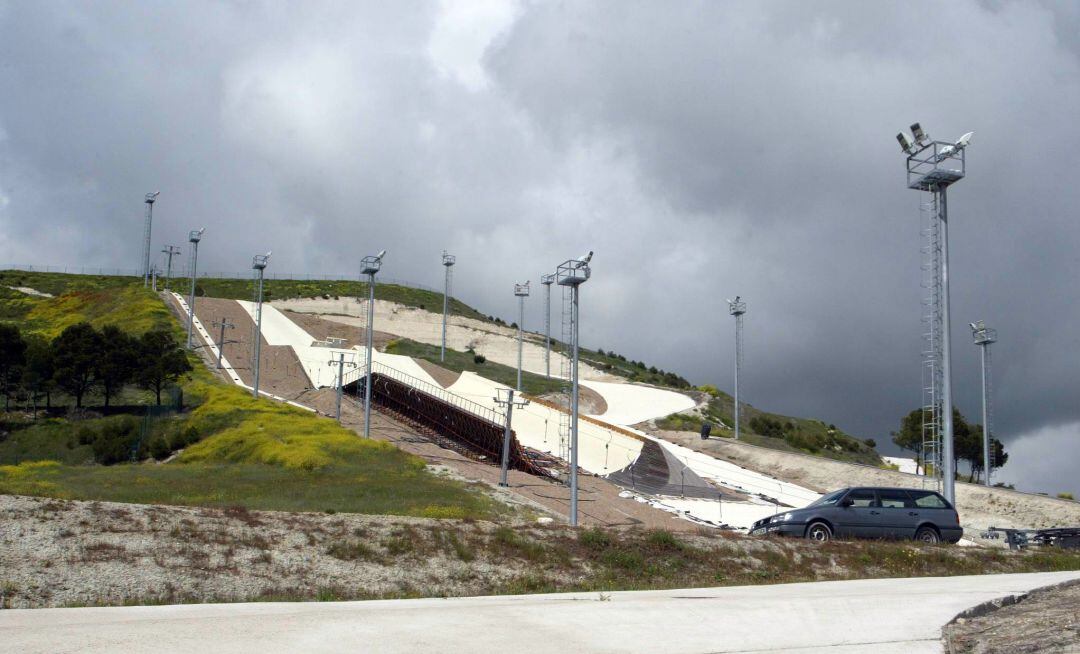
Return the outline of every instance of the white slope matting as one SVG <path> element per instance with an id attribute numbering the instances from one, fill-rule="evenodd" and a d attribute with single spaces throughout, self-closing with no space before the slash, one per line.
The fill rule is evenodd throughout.
<path id="1" fill-rule="evenodd" d="M 697 404 L 693 399 L 682 393 L 635 384 L 592 381 L 580 381 L 581 385 L 593 390 L 604 398 L 607 408 L 605 412 L 595 416 L 607 422 L 623 426 L 627 426 L 694 408 Z"/>
<path id="2" fill-rule="evenodd" d="M 618 431 L 586 420 L 578 420 L 578 463 L 581 468 L 596 475 L 605 475 L 626 467 L 636 460 L 641 450 L 642 441 Z M 567 444 L 560 434 L 560 421 L 566 414 L 556 409 L 532 401 L 528 406 L 513 409 L 512 426 L 521 445 L 564 459 L 568 459 Z M 498 389 L 510 388 L 470 372 L 463 372 L 455 383 L 448 388 L 450 392 L 502 413 L 504 409 L 495 405 L 494 400 Z"/>
<path id="3" fill-rule="evenodd" d="M 900 457 L 884 456 L 883 459 L 888 463 L 897 466 L 900 473 L 918 474 L 916 461 L 914 459 L 907 457 Z"/>

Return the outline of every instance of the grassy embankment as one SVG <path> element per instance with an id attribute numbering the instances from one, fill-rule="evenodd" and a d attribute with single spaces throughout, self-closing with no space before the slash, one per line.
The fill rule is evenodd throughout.
<path id="1" fill-rule="evenodd" d="M 488 360 L 478 362 L 474 353 L 447 349 L 445 361 L 440 361 L 440 347 L 421 343 L 408 339 L 403 338 L 392 341 L 386 348 L 387 353 L 408 356 L 425 360 L 455 372 L 472 371 L 492 381 L 515 387 L 517 369 Z M 566 383 L 557 379 L 548 379 L 541 375 L 523 371 L 522 376 L 522 388 L 525 393 L 539 395 L 561 391 Z"/>
<path id="2" fill-rule="evenodd" d="M 142 419 L 129 416 L 95 417 L 92 406 L 96 396 L 89 396 L 90 411 L 75 418 L 34 418 L 24 412 L 3 416 L 0 459 L 0 493 L 38 495 L 62 498 L 293 510 L 324 510 L 440 517 L 491 517 L 502 511 L 491 499 L 466 485 L 427 473 L 423 461 L 385 444 L 362 440 L 330 419 L 266 400 L 256 401 L 241 389 L 219 381 L 192 355 L 193 373 L 181 383 L 188 411 L 155 420 L 148 430 L 133 429 L 131 449 L 138 452 L 153 439 L 166 439 L 169 451 L 187 447 L 172 463 L 92 465 L 95 441 L 124 421 L 140 423 Z M 159 297 L 131 278 L 2 272 L 0 276 L 0 319 L 18 325 L 24 332 L 53 337 L 69 325 L 85 320 L 97 327 L 114 324 L 135 335 L 162 325 L 181 330 Z M 125 390 L 120 403 L 150 404 L 149 393 L 133 388 Z M 52 298 L 28 296 L 5 287 L 28 286 L 57 296 Z M 64 406 L 68 399 L 56 393 L 53 406 Z"/>

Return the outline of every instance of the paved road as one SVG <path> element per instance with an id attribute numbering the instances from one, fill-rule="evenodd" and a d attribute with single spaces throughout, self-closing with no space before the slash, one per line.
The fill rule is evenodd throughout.
<path id="1" fill-rule="evenodd" d="M 0 611 L 0 652 L 191 652 L 209 654 L 216 652 L 271 654 L 279 652 L 450 653 L 495 652 L 613 652 L 717 653 L 722 652 L 940 652 L 940 628 L 961 610 L 994 598 L 1076 578 L 1076 572 L 910 579 L 870 580 L 706 589 L 613 593 L 603 599 L 598 593 L 362 602 L 236 604 Z"/>

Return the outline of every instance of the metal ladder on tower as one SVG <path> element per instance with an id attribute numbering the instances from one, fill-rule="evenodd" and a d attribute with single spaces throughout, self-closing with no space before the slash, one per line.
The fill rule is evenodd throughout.
<path id="1" fill-rule="evenodd" d="M 942 310 L 943 288 L 941 276 L 942 254 L 941 228 L 938 219 L 938 195 L 931 192 L 930 197 L 920 202 L 924 243 L 922 247 L 922 287 L 927 291 L 923 303 L 923 317 L 925 348 L 922 353 L 922 434 L 921 453 L 923 469 L 923 487 L 930 486 L 937 490 L 942 490 L 942 402 L 943 372 L 942 331 L 943 319 Z"/>

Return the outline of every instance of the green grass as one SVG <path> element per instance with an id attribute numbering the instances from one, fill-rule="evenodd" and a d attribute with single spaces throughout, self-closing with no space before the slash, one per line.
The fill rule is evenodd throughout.
<path id="1" fill-rule="evenodd" d="M 73 424 L 67 420 L 55 418 L 46 418 L 0 437 L 0 465 L 14 465 L 28 461 L 50 460 L 73 465 L 92 462 L 94 457 L 91 445 L 79 443 Z"/>
<path id="2" fill-rule="evenodd" d="M 222 507 L 240 506 L 255 510 L 306 511 L 377 514 L 446 518 L 492 519 L 501 511 L 489 497 L 464 485 L 437 478 L 425 472 L 422 464 L 403 452 L 395 451 L 361 461 L 337 464 L 313 472 L 263 464 L 127 464 L 111 466 L 72 466 L 51 462 L 24 463 L 18 466 L 0 466 L 0 493 L 130 503 Z"/>
<path id="3" fill-rule="evenodd" d="M 446 361 L 440 361 L 440 347 L 426 344 L 403 338 L 390 342 L 385 351 L 389 353 L 408 356 L 426 360 L 455 372 L 471 371 L 481 375 L 487 379 L 514 387 L 516 387 L 517 369 L 488 360 L 483 363 L 476 363 L 473 353 L 446 349 Z M 555 379 L 548 379 L 544 376 L 522 371 L 522 388 L 525 393 L 539 395 L 561 391 L 566 382 Z"/>

